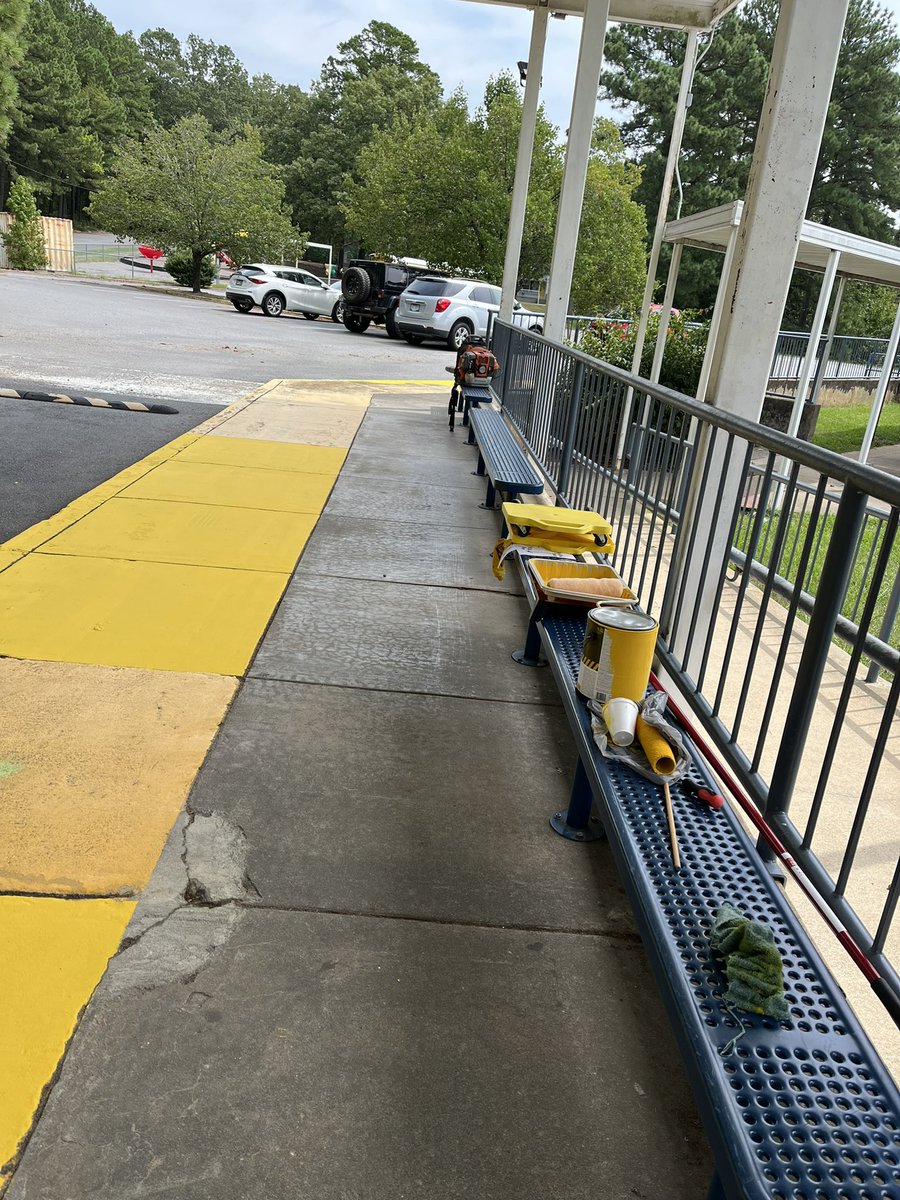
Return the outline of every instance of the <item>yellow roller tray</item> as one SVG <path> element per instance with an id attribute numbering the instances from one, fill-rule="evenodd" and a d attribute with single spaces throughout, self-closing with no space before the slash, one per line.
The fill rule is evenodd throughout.
<path id="1" fill-rule="evenodd" d="M 562 588 L 549 588 L 548 583 L 549 579 L 573 578 L 621 579 L 613 568 L 598 564 L 584 563 L 532 557 L 527 563 L 540 591 L 551 600 L 560 599 L 580 603 L 588 607 L 632 607 L 639 599 L 626 585 L 621 597 L 592 596 Z"/>

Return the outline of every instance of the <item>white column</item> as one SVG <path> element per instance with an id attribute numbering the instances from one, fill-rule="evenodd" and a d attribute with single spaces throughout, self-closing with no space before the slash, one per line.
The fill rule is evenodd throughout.
<path id="1" fill-rule="evenodd" d="M 564 336 L 592 137 L 610 0 L 586 0 L 567 146 L 548 287 L 544 335 L 549 340 L 562 341 Z"/>
<path id="2" fill-rule="evenodd" d="M 846 276 L 839 276 L 836 293 L 828 330 L 826 344 L 824 348 L 819 368 L 816 375 L 810 400 L 813 404 L 817 403 L 820 391 L 824 381 L 825 374 L 830 358 L 842 304 L 845 287 L 847 281 Z"/>
<path id="3" fill-rule="evenodd" d="M 803 411 L 806 396 L 818 356 L 818 350 L 841 256 L 840 250 L 832 250 L 829 255 L 813 320 L 806 352 L 800 370 L 794 402 L 786 432 L 791 436 L 797 435 Z"/>
<path id="4" fill-rule="evenodd" d="M 521 121 L 502 284 L 502 296 L 499 314 L 500 319 L 510 321 L 517 284 L 536 125 L 536 118 L 540 88 L 549 11 L 548 6 L 534 9 Z"/>
<path id="5" fill-rule="evenodd" d="M 900 341 L 900 306 L 899 304 L 888 343 L 884 364 L 881 373 L 864 435 L 858 461 L 863 463 L 867 461 L 890 382 L 892 369 Z"/>
<path id="6" fill-rule="evenodd" d="M 782 0 L 767 90 L 762 111 L 735 256 L 727 285 L 729 301 L 710 378 L 710 394 L 714 404 L 756 421 L 761 411 L 824 127 L 849 0 Z"/>
<path id="7" fill-rule="evenodd" d="M 639 375 L 650 309 L 652 303 L 661 246 L 665 229 L 675 169 L 681 148 L 696 58 L 698 39 L 698 31 L 692 30 L 688 32 L 680 84 L 670 142 L 652 243 L 632 363 L 632 373 Z"/>
<path id="8" fill-rule="evenodd" d="M 726 303 L 726 288 L 734 256 L 737 239 L 737 226 L 733 226 L 730 232 L 720 276 L 716 299 L 710 325 L 705 353 L 698 382 L 696 399 L 701 402 L 705 401 L 711 367 L 714 357 Z"/>
<path id="9" fill-rule="evenodd" d="M 659 381 L 675 292 L 683 250 L 683 243 L 678 242 L 673 245 L 672 254 L 666 287 L 659 315 L 659 325 L 649 379 L 653 382 Z M 640 374 L 640 358 L 636 365 L 631 366 L 633 373 Z"/>
<path id="10" fill-rule="evenodd" d="M 770 71 L 735 251 L 724 284 L 725 305 L 709 374 L 708 397 L 718 407 L 757 421 L 762 406 L 822 137 L 849 0 L 781 0 Z M 743 454 L 737 453 L 725 463 L 725 439 L 719 436 L 703 492 L 700 487 L 707 438 L 698 438 L 698 455 L 683 518 L 694 537 L 694 551 L 682 557 L 686 544 L 683 540 L 671 583 L 685 579 L 682 625 L 676 643 L 688 672 L 696 677 L 710 626 L 716 620 L 716 584 L 729 551 L 728 521 L 743 487 Z M 713 528 L 714 497 L 721 497 L 721 519 Z M 685 626 L 684 613 L 697 614 L 690 630 Z"/>

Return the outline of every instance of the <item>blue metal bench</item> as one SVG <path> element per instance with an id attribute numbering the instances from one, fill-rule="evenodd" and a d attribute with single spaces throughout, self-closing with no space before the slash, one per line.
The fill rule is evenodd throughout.
<path id="1" fill-rule="evenodd" d="M 683 1057 L 717 1165 L 708 1200 L 897 1200 L 900 1196 L 900 1093 L 739 821 L 727 806 L 717 812 L 690 799 L 677 783 L 671 787 L 683 870 L 673 868 L 660 789 L 625 767 L 602 758 L 593 741 L 589 711 L 574 688 L 585 627 L 584 611 L 545 609 L 536 626 L 576 741 L 579 756 L 569 810 L 553 816 L 554 829 L 575 840 L 587 841 L 605 832 Z M 707 942 L 715 909 L 725 900 L 772 927 L 784 964 L 791 1023 L 744 1014 L 745 1033 L 721 998 L 727 982 Z M 714 786 L 698 764 L 691 773 L 697 783 Z"/>
<path id="2" fill-rule="evenodd" d="M 483 507 L 490 509 L 495 508 L 497 491 L 505 499 L 512 499 L 521 494 L 540 494 L 544 488 L 543 482 L 507 425 L 500 411 L 492 407 L 472 407 L 469 415 L 470 429 L 468 441 L 477 443 L 479 456 L 476 474 L 486 475 L 488 480 L 486 497 Z"/>

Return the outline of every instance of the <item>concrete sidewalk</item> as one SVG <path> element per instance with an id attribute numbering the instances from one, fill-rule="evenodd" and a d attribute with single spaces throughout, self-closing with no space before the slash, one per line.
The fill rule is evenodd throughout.
<path id="1" fill-rule="evenodd" d="M 445 427 L 446 393 L 375 393 L 327 502 L 258 651 L 241 677 L 235 698 L 109 969 L 89 1003 L 7 1192 L 9 1200 L 121 1200 L 151 1195 L 210 1200 L 471 1200 L 693 1199 L 705 1193 L 713 1168 L 674 1044 L 606 845 L 578 846 L 555 837 L 546 818 L 566 803 L 575 753 L 549 674 L 516 667 L 509 653 L 523 638 L 527 612 L 513 575 L 499 585 L 489 571 L 497 518 L 478 508 L 483 486 L 471 476 L 475 453 Z M 241 414 L 234 436 L 316 445 L 310 393 L 288 388 Z M 212 624 L 225 629 L 236 614 L 227 607 L 208 614 Z"/>

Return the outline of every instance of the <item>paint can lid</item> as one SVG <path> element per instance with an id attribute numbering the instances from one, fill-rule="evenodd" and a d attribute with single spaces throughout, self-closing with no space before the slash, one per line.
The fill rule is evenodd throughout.
<path id="1" fill-rule="evenodd" d="M 607 627 L 637 632 L 648 632 L 657 628 L 656 619 L 644 613 L 637 611 L 632 608 L 598 607 L 589 611 L 589 619 L 596 624 Z"/>

